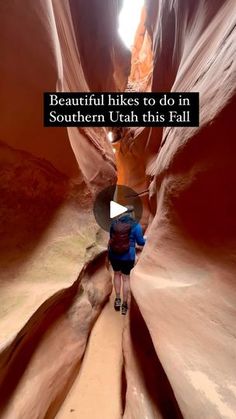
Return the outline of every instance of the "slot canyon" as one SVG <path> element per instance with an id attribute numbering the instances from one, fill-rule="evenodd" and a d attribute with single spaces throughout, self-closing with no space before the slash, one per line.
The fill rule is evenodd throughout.
<path id="1" fill-rule="evenodd" d="M 123 0 L 1 0 L 0 5 L 0 75 L 1 85 L 0 120 L 0 418 L 7 419 L 162 419 L 236 419 L 236 167 L 235 87 L 236 83 L 236 0 L 146 0 L 131 51 L 123 44 L 118 32 L 118 20 Z M 161 127 L 111 128 L 112 142 L 108 137 L 109 128 L 47 128 L 43 126 L 43 92 L 200 92 L 200 127 Z M 112 273 L 107 260 L 108 234 L 97 225 L 93 213 L 94 199 L 101 190 L 116 183 L 127 186 L 139 193 L 143 204 L 142 224 L 147 241 L 131 274 L 132 301 L 127 316 L 122 316 L 113 309 Z"/>

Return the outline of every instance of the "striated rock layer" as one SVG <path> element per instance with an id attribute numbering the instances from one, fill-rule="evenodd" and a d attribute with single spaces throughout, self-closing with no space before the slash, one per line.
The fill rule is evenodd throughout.
<path id="1" fill-rule="evenodd" d="M 43 304 L 16 337 L 14 341 L 0 354 L 0 366 L 1 378 L 0 382 L 1 396 L 1 418 L 15 418 L 30 417 L 34 418 L 54 417 L 79 368 L 90 330 L 111 291 L 111 286 L 110 276 L 105 263 L 106 254 L 103 252 L 84 267 L 79 276 L 72 286 L 55 294 Z M 10 397 L 16 386 L 18 390 Z"/>
<path id="2" fill-rule="evenodd" d="M 191 418 L 234 418 L 236 409 L 235 354 L 235 209 L 235 128 L 232 122 L 235 114 L 235 24 L 236 8 L 234 0 L 174 0 L 147 0 L 137 35 L 132 60 L 117 36 L 117 15 L 122 2 L 118 0 L 93 0 L 87 3 L 81 0 L 25 0 L 24 6 L 18 1 L 0 4 L 1 51 L 0 72 L 1 87 L 0 162 L 0 218 L 1 246 L 0 312 L 1 316 L 0 391 L 1 416 L 7 418 L 50 418 L 55 416 L 79 369 L 89 333 L 111 290 L 111 283 L 103 251 L 107 240 L 95 224 L 92 213 L 93 196 L 99 189 L 116 181 L 116 171 L 113 152 L 104 128 L 78 128 L 45 129 L 42 123 L 42 91 L 123 91 L 130 75 L 127 90 L 180 91 L 199 91 L 201 99 L 200 128 L 135 129 L 115 131 L 118 181 L 136 189 L 144 203 L 143 225 L 147 227 L 148 241 L 132 274 L 131 286 L 134 298 L 129 319 L 124 327 L 123 344 L 125 371 L 123 379 L 124 417 L 130 419 L 182 417 Z"/>
<path id="3" fill-rule="evenodd" d="M 236 409 L 235 326 L 235 305 L 236 301 L 235 274 L 236 223 L 235 219 L 236 201 L 235 196 L 236 176 L 234 158 L 236 150 L 235 137 L 236 131 L 234 122 L 236 73 L 234 57 L 236 45 L 235 22 L 236 6 L 234 1 L 149 1 L 147 28 L 153 39 L 154 67 L 152 91 L 199 91 L 201 104 L 200 115 L 201 123 L 199 128 L 176 128 L 156 129 L 147 135 L 146 143 L 142 138 L 134 140 L 143 151 L 147 162 L 146 171 L 151 181 L 149 189 L 151 210 L 153 219 L 148 228 L 148 241 L 132 276 L 132 291 L 148 328 L 158 357 L 170 383 L 183 416 L 187 418 L 234 418 Z M 134 418 L 143 417 L 141 413 Z"/>
<path id="4" fill-rule="evenodd" d="M 43 127 L 43 91 L 59 91 L 122 90 L 128 77 L 130 65 L 130 54 L 121 48 L 116 31 L 116 21 L 119 1 L 93 2 L 94 13 L 90 15 L 99 30 L 99 16 L 109 23 L 93 40 L 93 52 L 88 21 L 77 26 L 79 16 L 86 13 L 83 2 L 45 0 L 41 1 L 26 0 L 23 6 L 21 1 L 1 2 L 0 7 L 1 56 L 0 65 L 1 94 L 0 155 L 0 221 L 1 243 L 0 311 L 1 377 L 1 413 L 8 417 L 52 417 L 64 397 L 78 368 L 92 326 L 111 290 L 110 277 L 104 265 L 104 257 L 96 272 L 89 267 L 87 281 L 93 281 L 95 290 L 84 291 L 82 316 L 73 323 L 66 307 L 61 302 L 59 319 L 55 319 L 50 307 L 50 298 L 59 290 L 70 287 L 76 280 L 86 260 L 96 257 L 104 248 L 107 238 L 101 232 L 95 222 L 92 211 L 94 196 L 99 189 L 116 181 L 114 157 L 111 145 L 107 140 L 105 128 L 70 129 L 64 128 L 49 129 Z M 46 319 L 42 320 L 40 316 L 45 307 L 45 303 L 48 308 Z M 67 341 L 68 347 L 64 354 L 59 352 Z M 92 55 L 96 62 L 96 67 L 92 62 L 88 60 Z M 99 275 L 99 284 L 96 288 L 96 279 Z M 45 395 L 42 399 L 42 388 Z"/>
<path id="5" fill-rule="evenodd" d="M 111 145 L 106 140 L 105 129 L 90 129 L 84 130 L 60 128 L 51 129 L 43 127 L 43 109 L 42 104 L 44 91 L 88 91 L 93 88 L 99 91 L 105 89 L 112 90 L 123 89 L 125 76 L 122 81 L 114 82 L 115 65 L 118 73 L 120 68 L 111 51 L 119 51 L 115 35 L 107 39 L 107 32 L 102 33 L 96 39 L 98 52 L 97 63 L 101 62 L 101 73 L 97 71 L 95 67 L 87 68 L 83 64 L 87 57 L 86 48 L 90 49 L 91 38 L 88 33 L 88 25 L 81 26 L 79 35 L 83 41 L 83 49 L 78 43 L 71 13 L 74 12 L 73 1 L 65 0 L 59 2 L 50 0 L 36 3 L 31 0 L 27 0 L 24 4 L 24 15 L 20 2 L 1 4 L 0 8 L 1 26 L 1 58 L 0 70 L 2 83 L 1 90 L 1 116 L 0 139 L 12 147 L 27 151 L 38 157 L 49 160 L 56 168 L 64 173 L 74 177 L 78 174 L 78 165 L 84 176 L 87 180 L 98 178 L 100 172 L 104 173 L 104 166 L 110 167 L 105 175 L 115 177 Z M 111 4 L 107 1 L 103 2 L 104 11 L 103 16 L 112 25 L 116 16 L 117 8 L 116 1 Z M 128 75 L 129 69 L 129 55 L 123 54 L 122 64 L 124 69 L 123 73 Z M 98 11 L 102 12 L 101 5 L 94 1 L 94 15 L 98 22 Z M 89 164 L 87 157 L 88 149 L 91 156 L 91 161 L 97 160 L 97 174 L 94 173 L 94 165 Z M 109 54 L 109 63 L 105 64 L 107 58 L 102 54 Z M 34 42 L 29 38 L 30 33 L 34 33 Z M 100 48 L 104 41 L 107 46 L 104 50 Z M 116 28 L 114 24 L 111 29 L 116 34 Z M 77 5 L 77 14 L 82 7 Z M 105 71 L 108 76 L 105 80 L 103 76 Z"/>

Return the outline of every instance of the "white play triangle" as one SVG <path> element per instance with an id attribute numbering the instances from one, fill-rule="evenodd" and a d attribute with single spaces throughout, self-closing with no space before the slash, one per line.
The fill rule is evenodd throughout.
<path id="1" fill-rule="evenodd" d="M 127 210 L 127 208 L 126 207 L 121 205 L 114 201 L 110 201 L 110 218 L 114 218 L 126 212 Z"/>

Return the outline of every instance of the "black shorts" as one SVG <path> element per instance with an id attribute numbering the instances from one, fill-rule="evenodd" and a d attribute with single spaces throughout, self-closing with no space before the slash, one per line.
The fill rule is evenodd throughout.
<path id="1" fill-rule="evenodd" d="M 115 272 L 120 271 L 125 275 L 129 275 L 131 270 L 134 266 L 134 260 L 122 260 L 110 259 L 110 260 L 112 267 Z"/>

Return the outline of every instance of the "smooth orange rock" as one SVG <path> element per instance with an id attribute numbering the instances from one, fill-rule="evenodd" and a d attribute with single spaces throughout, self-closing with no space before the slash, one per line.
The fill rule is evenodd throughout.
<path id="1" fill-rule="evenodd" d="M 128 89 L 160 91 L 200 91 L 200 128 L 115 129 L 118 182 L 130 186 L 143 196 L 144 208 L 143 225 L 147 227 L 147 243 L 132 273 L 131 286 L 138 307 L 131 309 L 130 327 L 126 326 L 123 342 L 127 388 L 123 417 L 135 419 L 168 417 L 167 402 L 171 407 L 171 414 L 193 419 L 206 418 L 235 418 L 236 405 L 235 334 L 235 258 L 236 210 L 235 187 L 235 70 L 234 57 L 236 5 L 234 0 L 164 1 L 148 0 L 136 37 Z M 117 36 L 117 15 L 121 2 L 69 0 L 34 3 L 26 0 L 23 8 L 16 2 L 0 5 L 2 56 L 0 65 L 1 93 L 1 202 L 0 206 L 2 249 L 1 284 L 1 331 L 4 348 L 0 356 L 2 388 L 1 401 L 5 417 L 54 417 L 78 370 L 88 334 L 112 288 L 103 255 L 98 264 L 91 263 L 83 271 L 84 294 L 77 293 L 79 284 L 71 286 L 85 260 L 84 253 L 97 255 L 106 241 L 91 219 L 93 196 L 99 189 L 117 180 L 112 145 L 107 141 L 106 129 L 83 128 L 47 129 L 42 126 L 42 94 L 44 90 L 73 91 L 117 91 L 125 89 L 130 69 L 130 56 Z M 56 312 L 54 293 L 63 287 L 70 287 L 56 295 Z M 16 315 L 19 303 L 22 310 Z M 22 283 L 28 293 L 22 292 Z"/>
<path id="2" fill-rule="evenodd" d="M 72 16 L 72 5 L 67 1 L 49 1 L 36 3 L 26 0 L 23 6 L 17 2 L 0 5 L 1 49 L 0 76 L 1 81 L 0 168 L 0 190 L 1 194 L 0 213 L 1 248 L 0 312 L 1 330 L 1 371 L 0 378 L 2 386 L 0 402 L 7 417 L 43 417 L 54 413 L 65 396 L 85 348 L 87 337 L 94 322 L 111 290 L 110 276 L 104 265 L 91 273 L 92 280 L 88 284 L 82 307 L 79 300 L 77 313 L 68 313 L 62 303 L 60 310 L 61 316 L 49 328 L 50 315 L 42 320 L 40 315 L 50 297 L 63 288 L 72 286 L 89 253 L 96 255 L 103 250 L 106 241 L 96 224 L 92 212 L 94 194 L 101 188 L 117 180 L 112 146 L 107 140 L 105 128 L 69 129 L 65 128 L 51 129 L 43 127 L 43 91 L 89 91 L 94 86 L 90 85 L 91 78 L 96 81 L 96 89 L 120 90 L 126 82 L 129 71 L 129 54 L 122 52 L 118 41 L 110 37 L 107 42 L 110 59 L 109 66 L 105 63 L 101 48 L 104 38 L 98 38 L 100 52 L 96 57 L 97 67 L 87 68 L 82 65 L 84 53 L 76 38 L 76 31 Z M 87 48 L 92 45 L 85 25 L 80 36 L 88 39 Z M 117 10 L 114 3 L 109 12 L 114 19 Z M 102 75 L 97 73 L 99 60 L 104 71 Z M 101 274 L 100 278 L 96 287 L 96 277 Z M 81 321 L 75 317 L 81 312 Z M 58 345 L 58 334 L 62 338 Z M 30 392 L 34 382 L 34 393 Z M 20 380 L 22 385 L 15 386 Z M 116 28 L 111 26 L 115 34 Z"/>
<path id="3" fill-rule="evenodd" d="M 234 122 L 236 73 L 232 58 L 235 53 L 235 33 L 234 29 L 236 10 L 235 1 L 222 2 L 199 1 L 194 3 L 186 1 L 151 2 L 148 12 L 148 28 L 153 39 L 154 63 L 153 91 L 200 91 L 200 113 L 201 123 L 199 128 L 164 128 L 151 137 L 152 147 L 161 141 L 160 150 L 147 166 L 147 172 L 153 179 L 151 186 L 152 199 L 151 206 L 155 217 L 149 226 L 147 244 L 132 275 L 132 290 L 151 335 L 158 356 L 171 384 L 183 416 L 191 418 L 234 418 L 236 409 L 235 328 L 235 314 L 236 292 L 234 284 L 235 272 L 235 243 L 236 225 L 235 221 L 236 201 L 234 192 L 236 181 L 234 157 L 236 152 L 235 137 L 236 131 Z"/>

